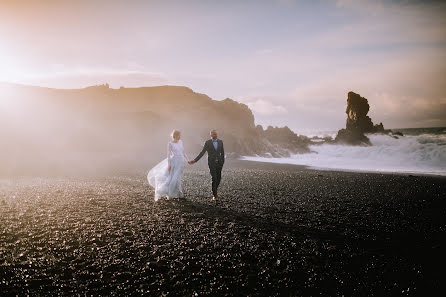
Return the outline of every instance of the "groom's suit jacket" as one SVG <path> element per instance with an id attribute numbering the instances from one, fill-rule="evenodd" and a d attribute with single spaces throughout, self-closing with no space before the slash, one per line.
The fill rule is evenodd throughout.
<path id="1" fill-rule="evenodd" d="M 224 149 L 223 145 L 223 141 L 219 139 L 217 139 L 217 143 L 218 143 L 217 149 L 215 149 L 212 139 L 210 139 L 205 142 L 202 150 L 199 154 L 194 160 L 196 163 L 207 151 L 208 155 L 208 163 L 209 167 L 218 165 L 223 166 L 225 159 Z"/>

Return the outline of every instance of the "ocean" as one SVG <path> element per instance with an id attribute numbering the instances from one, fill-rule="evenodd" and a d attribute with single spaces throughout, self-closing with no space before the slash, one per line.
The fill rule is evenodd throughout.
<path id="1" fill-rule="evenodd" d="M 396 139 L 388 135 L 370 134 L 368 136 L 373 146 L 355 146 L 332 144 L 311 145 L 310 148 L 314 153 L 301 154 L 297 154 L 287 158 L 271 158 L 255 156 L 245 156 L 241 158 L 247 160 L 264 162 L 294 164 L 299 165 L 305 165 L 315 169 L 326 170 L 337 170 L 371 172 L 386 172 L 419 174 L 440 175 L 446 176 L 446 127 L 437 127 L 433 128 L 414 128 L 392 129 L 392 131 L 397 131 L 401 132 L 405 135 Z M 306 131 L 298 134 L 307 135 L 308 137 L 317 136 L 329 136 L 334 137 L 337 131 Z"/>

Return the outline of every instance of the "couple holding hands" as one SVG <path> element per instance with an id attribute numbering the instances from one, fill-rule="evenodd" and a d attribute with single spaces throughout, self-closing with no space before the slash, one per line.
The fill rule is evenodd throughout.
<path id="1" fill-rule="evenodd" d="M 147 176 L 149 184 L 155 189 L 155 202 L 162 197 L 173 198 L 183 198 L 182 185 L 184 166 L 186 161 L 191 165 L 199 161 L 202 156 L 207 152 L 208 154 L 208 163 L 209 169 L 212 179 L 212 190 L 213 196 L 212 200 L 218 200 L 217 190 L 221 180 L 221 173 L 225 159 L 224 149 L 222 140 L 218 139 L 218 135 L 216 130 L 211 130 L 210 133 L 211 138 L 205 142 L 202 150 L 195 159 L 189 160 L 184 150 L 180 131 L 174 130 L 171 135 L 172 139 L 168 144 L 167 154 L 167 158 L 162 161 L 149 171 Z"/>

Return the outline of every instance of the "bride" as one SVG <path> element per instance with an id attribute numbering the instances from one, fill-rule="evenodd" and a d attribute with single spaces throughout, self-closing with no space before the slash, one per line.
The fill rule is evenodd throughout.
<path id="1" fill-rule="evenodd" d="M 171 133 L 172 141 L 168 143 L 167 152 L 167 158 L 162 161 L 149 171 L 147 178 L 149 183 L 155 190 L 155 201 L 162 197 L 173 198 L 183 198 L 184 196 L 182 189 L 182 180 L 185 161 L 189 161 L 187 155 L 185 154 L 180 131 L 175 130 Z"/>

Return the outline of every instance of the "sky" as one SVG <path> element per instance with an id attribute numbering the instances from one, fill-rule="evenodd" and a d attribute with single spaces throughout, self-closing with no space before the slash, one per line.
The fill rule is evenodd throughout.
<path id="1" fill-rule="evenodd" d="M 58 88 L 79 88 L 97 84 L 109 83 L 112 88 L 164 85 L 183 85 L 217 100 L 230 98 L 248 105 L 253 111 L 257 124 L 289 127 L 298 132 L 314 130 L 336 130 L 345 126 L 347 91 L 353 91 L 368 99 L 371 107 L 369 114 L 375 123 L 383 122 L 385 128 L 446 126 L 446 1 L 315 0 L 309 1 L 295 0 L 217 1 L 213 0 L 107 1 L 46 1 L 0 0 L 0 81 L 12 82 Z"/>

